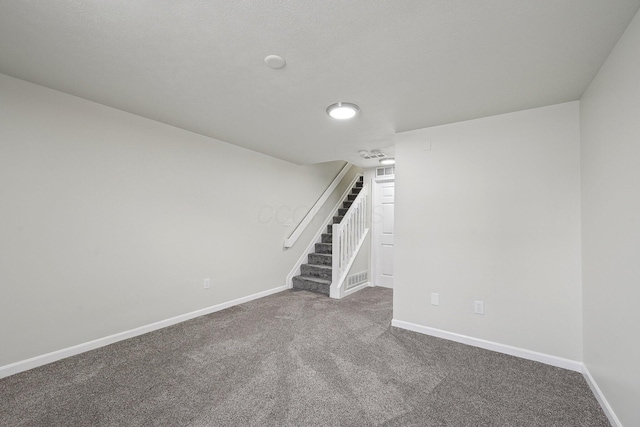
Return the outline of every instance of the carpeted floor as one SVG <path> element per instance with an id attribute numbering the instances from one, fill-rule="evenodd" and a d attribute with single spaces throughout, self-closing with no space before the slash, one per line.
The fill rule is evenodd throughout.
<path id="1" fill-rule="evenodd" d="M 581 374 L 391 327 L 392 291 L 382 288 L 368 288 L 340 301 L 304 291 L 287 291 L 67 359 L 0 380 L 0 426 L 10 426 L 375 426 L 610 426 Z"/>

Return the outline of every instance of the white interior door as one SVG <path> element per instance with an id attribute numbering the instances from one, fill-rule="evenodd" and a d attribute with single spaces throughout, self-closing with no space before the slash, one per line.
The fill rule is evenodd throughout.
<path id="1" fill-rule="evenodd" d="M 378 286 L 393 288 L 394 278 L 394 273 L 393 269 L 394 261 L 394 207 L 395 185 L 394 181 L 388 181 L 384 182 L 374 182 L 374 192 L 372 212 L 373 248 L 373 256 L 374 284 Z"/>

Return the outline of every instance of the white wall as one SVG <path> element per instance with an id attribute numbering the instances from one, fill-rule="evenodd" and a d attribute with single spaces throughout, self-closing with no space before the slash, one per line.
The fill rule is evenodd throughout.
<path id="1" fill-rule="evenodd" d="M 0 366 L 280 286 L 316 230 L 311 227 L 291 250 L 283 250 L 284 239 L 294 228 L 282 226 L 285 219 L 295 211 L 298 221 L 306 213 L 345 163 L 299 166 L 2 75 L 0 77 Z M 212 289 L 203 291 L 203 278 L 212 279 Z"/>
<path id="2" fill-rule="evenodd" d="M 369 272 L 369 280 L 371 280 L 370 273 L 370 263 L 371 229 L 365 239 L 358 253 L 355 258 L 353 263 L 347 275 L 347 276 L 364 272 Z"/>
<path id="3" fill-rule="evenodd" d="M 637 14 L 581 100 L 582 206 L 583 229 L 584 361 L 594 379 L 623 425 L 634 426 L 640 423 L 640 297 L 640 15 Z"/>
<path id="4" fill-rule="evenodd" d="M 396 154 L 396 245 L 394 319 L 521 348 L 576 361 L 582 361 L 580 231 L 579 103 L 573 102 L 558 105 L 403 133 L 397 135 Z M 473 313 L 473 300 L 483 300 L 486 314 L 482 316 Z M 440 294 L 440 306 L 429 305 L 431 292 Z"/>

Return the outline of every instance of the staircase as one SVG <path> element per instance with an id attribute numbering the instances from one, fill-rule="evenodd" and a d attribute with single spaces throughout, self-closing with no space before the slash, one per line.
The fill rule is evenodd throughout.
<path id="1" fill-rule="evenodd" d="M 332 230 L 333 224 L 339 224 L 362 189 L 364 184 L 362 175 L 357 181 L 338 210 L 338 215 L 333 217 L 332 224 L 327 226 L 327 233 L 321 234 L 321 243 L 315 243 L 315 252 L 308 255 L 308 263 L 301 265 L 300 271 L 300 275 L 293 277 L 293 289 L 298 290 L 305 290 L 323 294 L 330 295 L 330 288 L 332 280 Z"/>

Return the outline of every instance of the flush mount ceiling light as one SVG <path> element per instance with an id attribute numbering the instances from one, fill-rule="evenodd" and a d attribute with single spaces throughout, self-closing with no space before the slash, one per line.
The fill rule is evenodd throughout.
<path id="1" fill-rule="evenodd" d="M 350 119 L 356 116 L 360 110 L 356 104 L 345 102 L 338 102 L 327 107 L 326 111 L 328 115 L 332 118 L 340 120 L 345 120 Z"/>
<path id="2" fill-rule="evenodd" d="M 391 165 L 395 164 L 395 158 L 387 157 L 388 158 L 380 159 L 379 162 L 382 165 Z"/>

